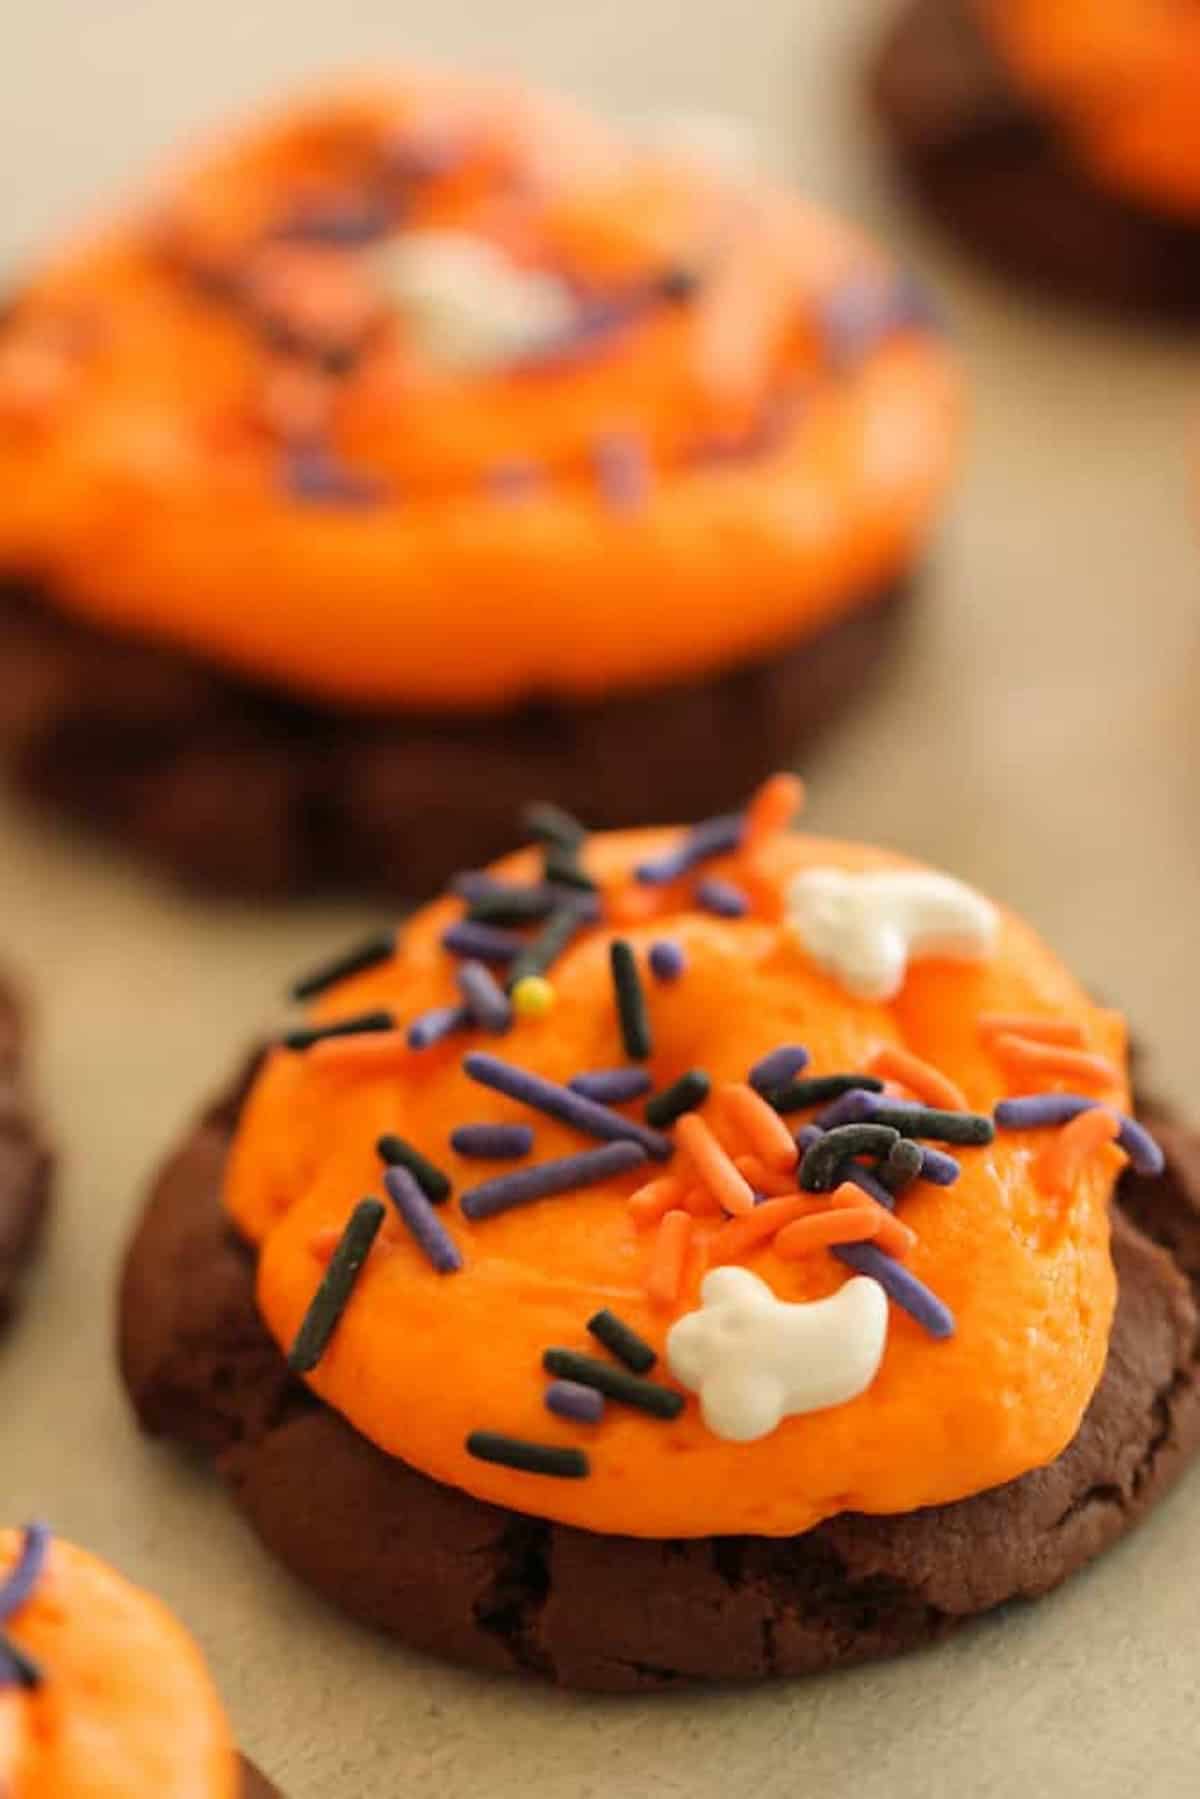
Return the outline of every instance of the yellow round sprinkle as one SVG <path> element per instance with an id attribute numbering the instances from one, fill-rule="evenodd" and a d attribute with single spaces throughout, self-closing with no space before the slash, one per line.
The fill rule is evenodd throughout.
<path id="1" fill-rule="evenodd" d="M 553 985 L 543 977 L 532 975 L 520 979 L 512 989 L 511 998 L 514 1009 L 519 1016 L 529 1018 L 542 1017 L 549 1013 L 555 1003 L 556 995 Z"/>

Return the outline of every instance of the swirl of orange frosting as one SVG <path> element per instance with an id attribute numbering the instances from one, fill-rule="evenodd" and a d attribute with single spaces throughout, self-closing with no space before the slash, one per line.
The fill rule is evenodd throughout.
<path id="1" fill-rule="evenodd" d="M 980 17 L 1021 84 L 1059 120 L 1073 148 L 1098 178 L 1144 204 L 1188 218 L 1200 214 L 1200 13 L 1176 0 L 979 0 Z"/>
<path id="2" fill-rule="evenodd" d="M 5 1625 L 5 1638 L 37 1667 L 40 1683 L 30 1690 L 18 1684 L 0 1685 L 0 1791 L 9 1799 L 65 1799 L 86 1794 L 89 1799 L 236 1799 L 242 1784 L 230 1734 L 219 1700 L 196 1645 L 162 1604 L 80 1549 L 55 1537 L 31 1597 Z M 0 1584 L 18 1561 L 24 1544 L 21 1532 L 0 1530 Z"/>
<path id="3" fill-rule="evenodd" d="M 311 96 L 190 155 L 142 201 L 66 249 L 30 282 L 0 332 L 0 567 L 32 576 L 63 607 L 270 681 L 344 704 L 485 708 L 541 693 L 588 694 L 717 669 L 816 629 L 906 569 L 921 549 L 949 473 L 959 404 L 955 363 L 910 288 L 864 239 L 764 177 L 731 174 L 688 153 L 625 141 L 567 105 L 499 82 L 411 71 L 390 84 L 366 83 Z"/>
<path id="4" fill-rule="evenodd" d="M 1127 1104 L 1123 1021 L 1096 1007 L 1030 928 L 965 888 L 877 849 L 750 826 L 719 856 L 680 878 L 648 886 L 634 868 L 679 848 L 678 831 L 591 836 L 580 851 L 600 901 L 504 1036 L 462 1022 L 424 1049 L 408 1045 L 405 1029 L 455 1004 L 465 900 L 451 894 L 416 914 L 396 952 L 324 993 L 311 1014 L 316 1024 L 381 1010 L 396 1028 L 270 1052 L 250 1094 L 229 1164 L 225 1201 L 238 1230 L 258 1249 L 258 1304 L 280 1346 L 292 1349 L 351 1214 L 384 1181 L 375 1143 L 396 1132 L 449 1177 L 434 1259 L 391 1207 L 322 1353 L 303 1367 L 315 1392 L 386 1453 L 478 1497 L 601 1532 L 668 1537 L 796 1533 L 843 1509 L 891 1513 L 962 1498 L 1046 1463 L 1071 1440 L 1104 1366 L 1115 1295 L 1107 1213 L 1122 1156 L 1111 1120 L 1076 1131 L 1047 1174 L 1047 1132 L 1006 1128 L 960 1149 L 954 1184 L 912 1180 L 892 1219 L 858 1193 L 799 1193 L 790 1135 L 813 1111 L 774 1116 L 746 1090 L 748 1071 L 783 1044 L 807 1047 L 806 1078 L 873 1069 L 901 1099 L 972 1111 L 983 1126 L 1003 1097 L 1079 1087 L 1115 1108 Z M 575 1127 L 471 1077 L 479 1051 L 557 1084 L 628 1060 L 610 957 L 614 938 L 629 943 L 649 1022 L 646 1069 L 657 1091 L 694 1069 L 707 1074 L 712 1094 L 666 1131 L 667 1156 L 495 1213 L 473 1197 L 482 1183 L 597 1147 Z M 749 1319 L 763 1359 L 784 1343 L 801 1306 L 845 1289 L 848 1271 L 827 1247 L 874 1236 L 941 1305 L 932 1330 L 898 1305 L 847 1306 L 819 1316 L 843 1344 L 800 1399 L 782 1389 L 757 1410 L 697 1386 L 688 1373 L 710 1324 L 674 1331 L 718 1299 Z M 659 1357 L 650 1379 L 672 1394 L 663 1417 L 611 1399 L 598 1423 L 555 1416 L 547 1409 L 545 1351 L 600 1354 L 587 1323 L 603 1307 L 625 1321 Z M 470 1441 L 482 1430 L 585 1455 L 586 1478 L 551 1478 L 479 1458 Z M 529 1123 L 534 1146 L 520 1161 L 479 1161 L 458 1126 Z M 538 879 L 538 854 L 525 850 L 491 871 L 504 884 Z M 700 1296 L 706 1270 L 740 1271 Z M 644 1122 L 636 1101 L 617 1108 L 625 1121 Z"/>

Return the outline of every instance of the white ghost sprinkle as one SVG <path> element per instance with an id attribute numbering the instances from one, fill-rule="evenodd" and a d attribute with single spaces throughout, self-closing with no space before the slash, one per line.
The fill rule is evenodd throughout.
<path id="1" fill-rule="evenodd" d="M 495 366 L 543 348 L 569 333 L 577 308 L 568 286 L 552 274 L 521 269 L 486 239 L 464 232 L 430 230 L 403 233 L 379 254 L 378 265 L 381 282 L 425 354 L 442 366 L 465 370 Z"/>
<path id="2" fill-rule="evenodd" d="M 948 876 L 926 870 L 893 870 L 852 873 L 832 868 L 813 868 L 796 875 L 788 888 L 786 905 L 788 920 L 817 966 L 840 980 L 849 992 L 868 1000 L 887 1001 L 901 990 L 911 961 L 933 958 L 969 961 L 985 960 L 993 951 L 998 923 L 997 910 L 977 892 Z"/>

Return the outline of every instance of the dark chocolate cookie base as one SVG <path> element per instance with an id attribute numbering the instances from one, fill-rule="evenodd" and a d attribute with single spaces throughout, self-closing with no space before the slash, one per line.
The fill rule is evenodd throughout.
<path id="1" fill-rule="evenodd" d="M 242 1779 L 241 1799 L 281 1799 L 278 1789 L 266 1779 L 248 1758 L 240 1755 L 239 1760 Z"/>
<path id="2" fill-rule="evenodd" d="M 0 582 L 0 748 L 25 796 L 128 848 L 185 884 L 260 897 L 343 889 L 422 898 L 459 868 L 478 865 L 511 847 L 519 808 L 532 797 L 554 799 L 597 829 L 694 818 L 738 806 L 761 778 L 799 753 L 856 697 L 889 647 L 908 587 L 902 582 L 864 600 L 832 625 L 757 662 L 709 677 L 584 704 L 540 703 L 480 718 L 361 717 L 286 698 L 174 652 L 110 635 L 54 609 L 37 590 Z"/>
<path id="3" fill-rule="evenodd" d="M 871 71 L 872 98 L 905 173 L 928 209 L 957 237 L 995 267 L 1023 281 L 1095 307 L 1181 323 L 1200 317 L 1200 227 L 1139 206 L 1098 183 L 1075 157 L 1052 121 L 1028 101 L 973 17 L 970 0 L 909 0 Z"/>
<path id="4" fill-rule="evenodd" d="M 969 1500 L 889 1518 L 847 1513 L 793 1539 L 645 1540 L 589 1533 L 486 1504 L 387 1457 L 290 1377 L 254 1306 L 252 1256 L 225 1224 L 217 1196 L 245 1083 L 209 1112 L 163 1169 L 130 1248 L 120 1303 L 120 1354 L 124 1377 L 144 1429 L 188 1442 L 209 1453 L 260 1537 L 295 1573 L 355 1618 L 388 1630 L 419 1649 L 490 1670 L 534 1673 L 566 1686 L 615 1691 L 660 1689 L 695 1679 L 747 1680 L 806 1673 L 898 1653 L 940 1639 L 978 1612 L 1049 1590 L 1128 1530 L 1166 1490 L 1200 1441 L 1200 1136 L 1166 1124 L 1167 1176 L 1155 1184 L 1125 1175 L 1114 1237 L 1121 1295 L 1105 1375 L 1074 1442 L 1053 1464 Z"/>
<path id="5" fill-rule="evenodd" d="M 20 1005 L 12 992 L 0 981 L 0 1334 L 12 1320 L 21 1279 L 39 1244 L 48 1207 L 53 1161 L 44 1141 L 25 1090 L 23 1078 L 24 1034 Z"/>

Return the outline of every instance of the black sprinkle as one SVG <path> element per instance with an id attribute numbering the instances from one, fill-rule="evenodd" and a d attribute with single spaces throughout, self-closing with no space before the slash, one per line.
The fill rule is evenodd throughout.
<path id="1" fill-rule="evenodd" d="M 303 1051 L 324 1040 L 347 1036 L 376 1033 L 396 1029 L 397 1020 L 391 1011 L 381 1009 L 348 1016 L 321 1026 L 298 1029 L 288 1033 L 282 1039 L 283 1045 L 290 1050 Z"/>
<path id="2" fill-rule="evenodd" d="M 347 1223 L 322 1280 L 315 1293 L 288 1356 L 288 1367 L 296 1374 L 308 1373 L 317 1366 L 342 1316 L 385 1215 L 386 1208 L 380 1200 L 368 1198 L 359 1202 Z"/>
<path id="3" fill-rule="evenodd" d="M 872 1121 L 892 1128 L 907 1137 L 932 1139 L 943 1142 L 971 1146 L 982 1146 L 992 1142 L 995 1134 L 994 1121 L 985 1115 L 936 1109 L 927 1107 L 894 1105 L 879 1106 L 872 1115 Z"/>
<path id="4" fill-rule="evenodd" d="M 506 890 L 497 889 L 484 892 L 469 904 L 466 916 L 469 921 L 505 926 L 517 926 L 532 922 L 539 922 L 549 916 L 560 902 L 555 896 L 544 887 L 535 885 L 527 887 L 512 887 Z"/>
<path id="5" fill-rule="evenodd" d="M 800 1166 L 799 1183 L 803 1190 L 815 1192 L 831 1191 L 837 1184 L 842 1166 L 849 1158 L 865 1155 L 881 1159 L 886 1158 L 899 1139 L 899 1133 L 895 1129 L 873 1121 L 847 1124 L 823 1133 L 805 1152 Z"/>
<path id="6" fill-rule="evenodd" d="M 837 1098 L 855 1088 L 882 1093 L 883 1081 L 874 1077 L 856 1074 L 833 1074 L 790 1083 L 784 1086 L 766 1090 L 763 1095 L 777 1112 L 786 1113 L 802 1110 Z"/>
<path id="7" fill-rule="evenodd" d="M 568 903 L 553 914 L 543 929 L 517 956 L 511 964 L 506 985 L 509 991 L 522 979 L 547 973 L 567 947 L 586 921 L 585 914 L 577 907 Z"/>
<path id="8" fill-rule="evenodd" d="M 712 1085 L 707 1074 L 697 1068 L 686 1072 L 668 1087 L 653 1095 L 646 1102 L 644 1112 L 647 1122 L 659 1129 L 665 1128 L 686 1112 L 698 1108 L 708 1099 Z"/>
<path id="9" fill-rule="evenodd" d="M 645 1060 L 651 1055 L 652 1041 L 644 994 L 633 950 L 628 941 L 617 939 L 610 944 L 610 963 L 623 1045 L 630 1060 Z"/>
<path id="10" fill-rule="evenodd" d="M 675 1419 L 684 1408 L 684 1396 L 676 1391 L 641 1378 L 625 1369 L 582 1353 L 560 1348 L 551 1348 L 544 1352 L 543 1365 L 547 1372 L 596 1389 L 615 1401 L 667 1420 Z"/>
<path id="11" fill-rule="evenodd" d="M 636 1374 L 645 1375 L 657 1362 L 656 1352 L 627 1324 L 608 1308 L 602 1308 L 587 1321 L 587 1330 Z"/>
<path id="12" fill-rule="evenodd" d="M 41 1666 L 7 1637 L 0 1636 L 0 1692 L 6 1687 L 17 1686 L 28 1691 L 36 1690 L 43 1684 L 44 1676 Z"/>
<path id="13" fill-rule="evenodd" d="M 436 1205 L 444 1203 L 450 1195 L 452 1185 L 448 1176 L 405 1139 L 396 1134 L 388 1133 L 378 1139 L 376 1149 L 381 1160 L 389 1165 L 404 1166 L 414 1178 L 430 1202 Z"/>
<path id="14" fill-rule="evenodd" d="M 576 851 L 588 835 L 585 827 L 569 813 L 552 803 L 535 803 L 524 808 L 521 816 L 524 827 L 535 841 L 558 846 L 567 851 Z"/>
<path id="15" fill-rule="evenodd" d="M 584 1451 L 576 1448 L 545 1445 L 490 1431 L 478 1430 L 470 1433 L 466 1440 L 467 1452 L 478 1459 L 526 1472 L 565 1478 L 585 1478 L 590 1472 L 589 1459 Z"/>
<path id="16" fill-rule="evenodd" d="M 298 1003 L 315 997 L 340 982 L 390 959 L 395 953 L 397 934 L 393 931 L 378 933 L 330 960 L 294 982 L 290 989 L 290 998 Z"/>
<path id="17" fill-rule="evenodd" d="M 703 284 L 702 277 L 697 269 L 682 264 L 665 270 L 660 279 L 660 291 L 664 299 L 677 304 L 683 304 L 693 299 Z"/>
<path id="18" fill-rule="evenodd" d="M 596 893 L 597 884 L 579 863 L 577 849 L 569 850 L 555 844 L 547 844 L 543 851 L 544 876 L 547 881 L 586 893 Z"/>
<path id="19" fill-rule="evenodd" d="M 900 1137 L 892 1146 L 886 1158 L 874 1170 L 876 1177 L 889 1193 L 897 1194 L 920 1174 L 925 1155 L 917 1143 L 908 1138 Z"/>

